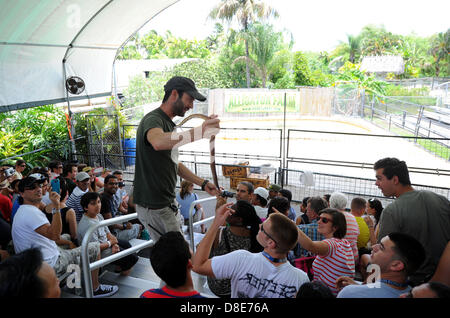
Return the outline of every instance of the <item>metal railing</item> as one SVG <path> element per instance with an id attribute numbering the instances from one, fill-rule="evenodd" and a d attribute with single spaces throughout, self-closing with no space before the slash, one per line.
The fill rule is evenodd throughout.
<path id="1" fill-rule="evenodd" d="M 214 196 L 211 197 L 202 199 L 200 199 L 196 200 L 191 203 L 189 211 L 189 226 L 188 224 L 189 231 L 190 243 L 193 253 L 195 253 L 194 232 L 193 230 L 194 226 L 197 226 L 208 222 L 214 219 L 215 216 L 209 217 L 194 223 L 193 222 L 193 212 L 195 205 L 206 202 L 216 200 L 218 199 Z"/>
<path id="2" fill-rule="evenodd" d="M 97 224 L 90 227 L 83 238 L 81 249 L 81 253 L 82 273 L 86 298 L 93 298 L 93 286 L 92 282 L 91 271 L 99 268 L 119 259 L 134 253 L 144 248 L 154 245 L 154 241 L 151 240 L 141 243 L 97 261 L 89 264 L 88 247 L 90 238 L 94 232 L 99 227 L 122 223 L 137 218 L 137 213 L 121 216 L 102 221 Z"/>

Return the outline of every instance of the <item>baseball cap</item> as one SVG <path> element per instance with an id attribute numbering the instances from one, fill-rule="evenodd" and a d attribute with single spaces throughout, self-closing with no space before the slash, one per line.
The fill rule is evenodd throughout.
<path id="1" fill-rule="evenodd" d="M 179 76 L 175 76 L 170 79 L 164 86 L 164 91 L 166 92 L 170 92 L 175 89 L 183 91 L 187 93 L 192 97 L 197 100 L 201 101 L 205 101 L 206 97 L 199 93 L 196 87 L 195 88 L 195 84 L 191 79 L 184 77 Z"/>
<path id="2" fill-rule="evenodd" d="M 44 183 L 47 179 L 44 175 L 38 173 L 34 173 L 30 175 L 29 176 L 22 179 L 19 184 L 19 190 L 20 192 L 24 192 L 25 188 L 30 187 L 37 183 L 40 184 Z"/>
<path id="3" fill-rule="evenodd" d="M 84 172 L 90 172 L 93 168 L 89 166 L 85 167 L 81 170 Z"/>
<path id="4" fill-rule="evenodd" d="M 254 193 L 258 195 L 267 200 L 269 196 L 269 193 L 265 188 L 261 187 L 257 187 L 254 191 Z"/>
<path id="5" fill-rule="evenodd" d="M 81 172 L 77 173 L 76 177 L 76 181 L 82 181 L 90 178 L 89 174 L 85 172 Z"/>
<path id="6" fill-rule="evenodd" d="M 268 189 L 269 191 L 273 191 L 277 192 L 281 190 L 281 186 L 280 186 L 276 184 L 270 184 L 269 188 Z"/>

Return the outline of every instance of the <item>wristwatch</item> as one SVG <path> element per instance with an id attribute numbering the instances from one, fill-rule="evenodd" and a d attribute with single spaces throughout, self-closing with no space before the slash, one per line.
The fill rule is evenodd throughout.
<path id="1" fill-rule="evenodd" d="M 51 212 L 52 214 L 53 215 L 60 212 L 60 209 L 53 208 Z"/>
<path id="2" fill-rule="evenodd" d="M 209 180 L 205 179 L 202 184 L 201 187 L 202 191 L 205 191 L 205 187 L 209 182 Z"/>

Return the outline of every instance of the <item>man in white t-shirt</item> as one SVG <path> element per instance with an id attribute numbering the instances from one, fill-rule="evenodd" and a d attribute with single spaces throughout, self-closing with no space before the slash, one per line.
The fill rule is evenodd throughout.
<path id="1" fill-rule="evenodd" d="M 12 229 L 12 235 L 15 252 L 19 253 L 29 248 L 36 247 L 40 249 L 44 260 L 47 263 L 53 268 L 59 277 L 66 272 L 69 264 L 80 264 L 81 247 L 69 250 L 64 250 L 58 247 L 55 241 L 60 239 L 62 228 L 62 223 L 60 211 L 60 197 L 58 193 L 54 192 L 50 192 L 50 198 L 54 208 L 52 211 L 52 223 L 50 223 L 44 213 L 38 208 L 42 199 L 42 186 L 46 179 L 43 175 L 36 173 L 21 180 L 19 184 L 19 190 L 20 194 L 23 199 L 23 203 L 19 208 L 14 218 Z M 92 272 L 92 280 L 94 292 L 94 297 L 105 297 L 110 296 L 117 292 L 118 286 L 99 284 L 98 278 L 98 269 Z M 89 248 L 89 256 L 90 262 L 100 259 L 100 252 L 98 243 L 90 243 Z"/>
<path id="2" fill-rule="evenodd" d="M 198 246 L 193 259 L 193 270 L 199 274 L 219 279 L 231 279 L 231 298 L 295 298 L 301 285 L 309 281 L 307 274 L 291 265 L 287 260 L 287 255 L 297 242 L 298 233 L 295 224 L 288 218 L 280 213 L 272 213 L 261 225 L 256 238 L 258 242 L 265 249 L 260 253 L 251 253 L 245 250 L 237 250 L 224 255 L 209 258 L 209 254 L 217 232 L 228 216 L 235 212 L 230 209 L 232 203 L 221 205 L 216 211 L 215 218 L 211 226 Z"/>
<path id="3" fill-rule="evenodd" d="M 367 268 L 368 272 L 375 271 L 371 273 L 366 284 L 357 283 L 348 277 L 339 277 L 336 282 L 337 288 L 341 290 L 336 298 L 398 298 L 401 294 L 409 292 L 411 288 L 408 284 L 408 276 L 415 272 L 425 260 L 425 250 L 419 241 L 413 237 L 407 234 L 398 232 L 391 233 L 383 238 L 380 243 L 373 246 L 370 263 L 372 266 Z"/>
<path id="4" fill-rule="evenodd" d="M 261 218 L 266 218 L 267 216 L 267 206 L 269 195 L 269 193 L 265 188 L 261 187 L 257 187 L 251 196 L 251 202 L 255 209 L 257 215 Z"/>

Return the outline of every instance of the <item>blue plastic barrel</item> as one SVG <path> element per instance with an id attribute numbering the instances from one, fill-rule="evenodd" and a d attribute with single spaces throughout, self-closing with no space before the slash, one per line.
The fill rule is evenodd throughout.
<path id="1" fill-rule="evenodd" d="M 126 166 L 128 166 L 135 165 L 136 147 L 136 139 L 134 138 L 127 138 L 123 140 L 124 145 L 123 146 L 123 150 L 125 158 L 125 162 Z"/>

